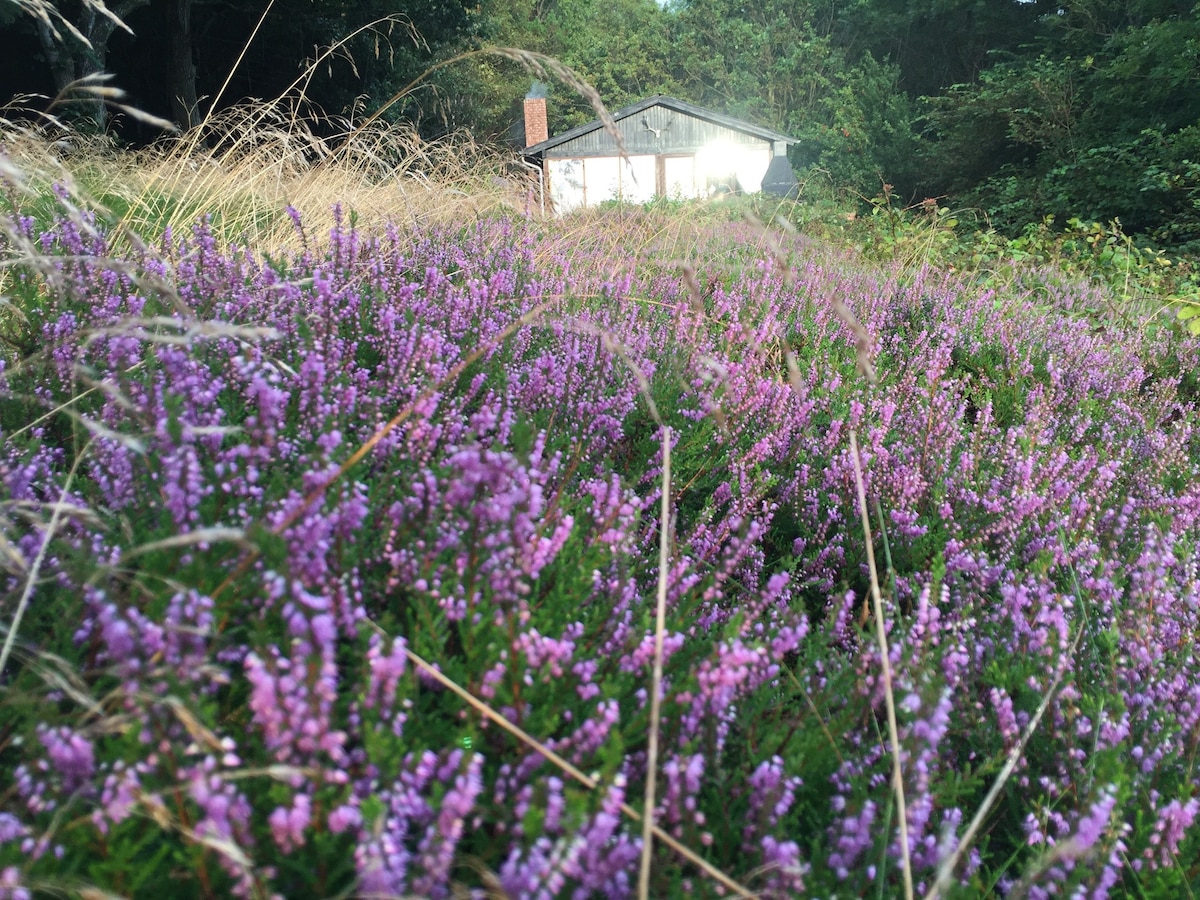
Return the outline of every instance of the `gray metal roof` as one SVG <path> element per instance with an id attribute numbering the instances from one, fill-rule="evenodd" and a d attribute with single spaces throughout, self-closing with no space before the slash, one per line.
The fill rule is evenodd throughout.
<path id="1" fill-rule="evenodd" d="M 799 139 L 748 122 L 665 95 L 655 95 L 618 110 L 612 113 L 613 120 L 617 122 L 656 106 L 662 107 L 764 140 L 792 144 Z M 570 129 L 541 142 L 524 148 L 520 153 L 529 157 L 536 157 L 558 146 L 603 128 L 603 123 L 599 119 Z"/>

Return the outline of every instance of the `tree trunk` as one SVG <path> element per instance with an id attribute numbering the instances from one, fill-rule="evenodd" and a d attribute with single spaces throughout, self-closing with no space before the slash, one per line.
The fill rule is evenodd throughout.
<path id="1" fill-rule="evenodd" d="M 76 78 L 74 61 L 70 46 L 60 43 L 49 23 L 38 19 L 36 24 L 37 32 L 44 56 L 50 68 L 56 92 L 62 94 Z M 65 39 L 73 43 L 74 39 L 69 36 Z"/>
<path id="2" fill-rule="evenodd" d="M 77 58 L 77 79 L 104 72 L 107 56 L 107 42 L 116 26 L 111 19 L 97 12 L 96 8 L 85 2 L 81 7 L 79 30 L 88 40 L 91 46 L 80 46 Z M 84 119 L 93 122 L 96 133 L 103 133 L 107 122 L 107 108 L 103 98 L 82 91 L 73 100 Z"/>
<path id="3" fill-rule="evenodd" d="M 196 70 L 194 62 L 191 16 L 193 0 L 171 0 L 168 31 L 170 56 L 168 77 L 171 90 L 171 116 L 181 129 L 186 130 L 197 122 L 198 99 L 196 89 Z"/>
<path id="4" fill-rule="evenodd" d="M 107 123 L 107 110 L 104 99 L 85 89 L 72 89 L 72 85 L 80 79 L 103 72 L 106 64 L 107 44 L 118 25 L 111 16 L 101 13 L 95 6 L 85 0 L 81 4 L 76 18 L 72 23 L 84 41 L 64 30 L 61 41 L 47 24 L 39 22 L 37 26 L 39 41 L 51 70 L 56 89 L 72 111 L 78 112 L 78 117 L 99 132 L 103 131 Z M 149 4 L 150 0 L 124 0 L 110 9 L 123 22 L 124 18 L 137 9 Z"/>

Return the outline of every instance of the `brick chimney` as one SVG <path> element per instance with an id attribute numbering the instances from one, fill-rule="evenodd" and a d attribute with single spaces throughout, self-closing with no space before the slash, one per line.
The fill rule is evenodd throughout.
<path id="1" fill-rule="evenodd" d="M 548 139 L 547 108 L 545 98 L 527 98 L 524 101 L 525 139 L 527 147 L 539 143 Z"/>

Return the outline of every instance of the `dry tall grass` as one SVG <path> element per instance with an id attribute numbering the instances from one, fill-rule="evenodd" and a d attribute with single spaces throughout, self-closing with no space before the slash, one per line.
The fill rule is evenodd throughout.
<path id="1" fill-rule="evenodd" d="M 418 226 L 459 220 L 493 212 L 520 213 L 536 204 L 536 185 L 500 153 L 475 143 L 467 133 L 427 142 L 411 127 L 377 122 L 365 129 L 329 129 L 330 137 L 319 135 L 310 123 L 280 103 L 247 105 L 227 110 L 186 134 L 139 151 L 121 150 L 111 141 L 0 121 L 0 141 L 5 147 L 8 167 L 33 186 L 64 182 L 89 205 L 108 213 L 131 231 L 150 239 L 166 228 L 188 228 L 200 217 L 208 217 L 220 235 L 274 254 L 297 247 L 299 239 L 286 208 L 302 210 L 307 226 L 318 233 L 332 223 L 334 206 L 353 213 L 368 230 L 389 220 Z"/>
<path id="2" fill-rule="evenodd" d="M 323 48 L 279 97 L 210 111 L 192 130 L 171 137 L 171 124 L 121 102 L 124 95 L 102 72 L 80 80 L 68 90 L 99 99 L 116 112 L 161 127 L 167 137 L 150 148 L 134 152 L 122 150 L 110 139 L 76 134 L 58 115 L 65 97 L 45 98 L 42 109 L 35 98 L 20 98 L 0 107 L 0 177 L 44 190 L 51 184 L 62 185 L 84 205 L 107 213 L 134 233 L 151 239 L 167 228 L 188 228 L 200 217 L 207 217 L 219 235 L 274 254 L 297 246 L 300 240 L 286 208 L 301 210 L 310 229 L 324 230 L 332 221 L 336 205 L 369 229 L 388 220 L 417 225 L 452 221 L 496 211 L 518 212 L 532 207 L 537 186 L 509 154 L 479 144 L 466 132 L 427 142 L 412 126 L 385 122 L 381 113 L 413 87 L 401 92 L 376 113 L 356 119 L 327 117 L 310 106 L 306 94 L 312 76 L 331 55 L 345 54 L 349 41 L 367 31 L 389 36 L 397 27 L 418 45 L 424 41 L 404 15 L 392 15 L 373 22 Z M 87 41 L 48 0 L 15 0 L 18 6 L 60 36 L 59 25 L 87 46 Z M 545 74 L 547 66 L 574 85 L 577 80 L 568 68 L 528 53 L 500 50 L 475 51 L 439 64 L 436 68 L 477 53 L 498 53 Z M 86 5 L 124 25 L 97 0 L 83 0 Z M 246 42 L 254 42 L 257 26 Z"/>

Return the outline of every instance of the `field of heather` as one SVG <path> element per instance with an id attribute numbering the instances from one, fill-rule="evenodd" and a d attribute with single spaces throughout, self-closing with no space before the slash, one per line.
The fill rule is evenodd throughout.
<path id="1" fill-rule="evenodd" d="M 625 897 L 639 894 L 647 787 L 655 792 L 646 897 L 1189 897 L 1200 889 L 1200 658 L 1200 339 L 1169 323 L 1113 316 L 1107 289 L 1029 268 L 992 287 L 932 266 L 887 265 L 798 234 L 693 210 L 613 210 L 563 222 L 494 212 L 367 230 L 347 214 L 320 228 L 293 210 L 290 250 L 248 245 L 203 223 L 134 238 L 111 218 L 8 181 L 0 230 L 0 897 Z"/>

